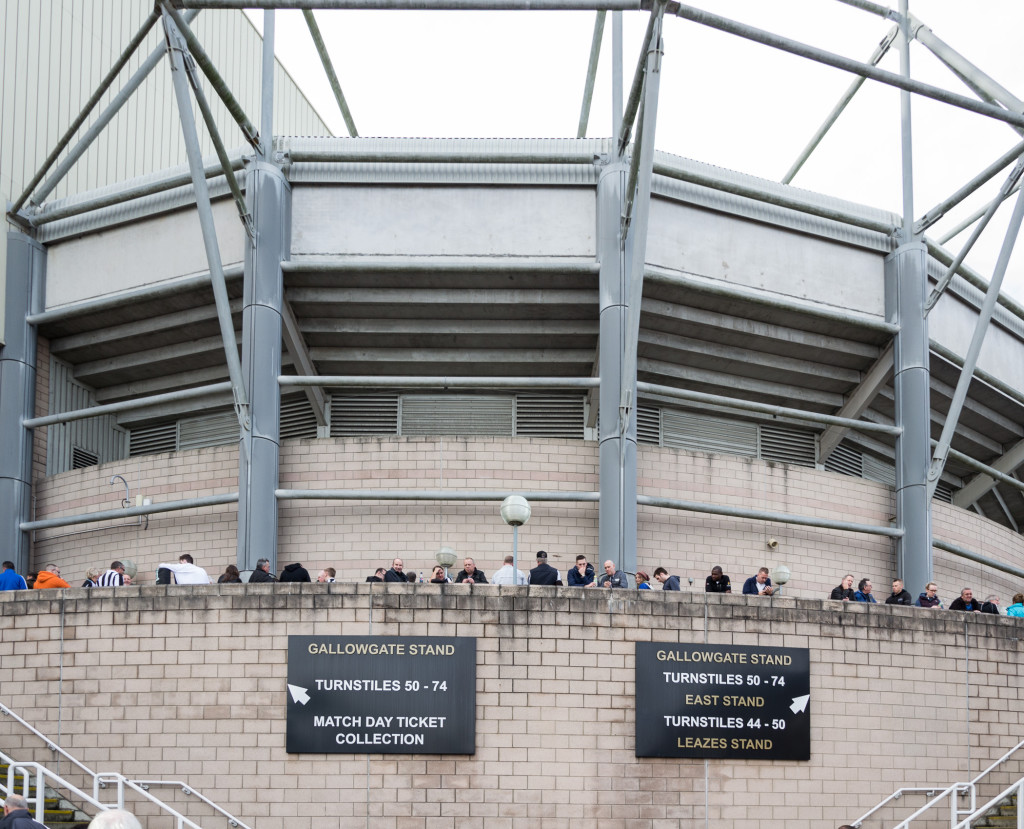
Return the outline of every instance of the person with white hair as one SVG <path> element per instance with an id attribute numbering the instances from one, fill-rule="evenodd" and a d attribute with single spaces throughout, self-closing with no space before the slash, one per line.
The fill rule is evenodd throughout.
<path id="1" fill-rule="evenodd" d="M 122 809 L 112 809 L 99 812 L 89 824 L 88 829 L 142 829 L 140 822 L 132 812 Z"/>
<path id="2" fill-rule="evenodd" d="M 4 816 L 0 821 L 0 829 L 47 829 L 44 825 L 33 819 L 28 810 L 28 802 L 24 796 L 16 794 L 9 794 L 4 803 Z"/>

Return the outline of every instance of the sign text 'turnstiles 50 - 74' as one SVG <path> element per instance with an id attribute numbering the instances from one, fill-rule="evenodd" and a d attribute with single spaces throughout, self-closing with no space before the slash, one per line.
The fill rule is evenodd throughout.
<path id="1" fill-rule="evenodd" d="M 644 643 L 636 643 L 636 756 L 808 760 L 810 756 L 809 657 L 808 649 Z"/>
<path id="2" fill-rule="evenodd" d="M 471 638 L 322 637 L 289 636 L 287 747 L 288 753 L 376 753 L 475 754 L 476 640 Z"/>

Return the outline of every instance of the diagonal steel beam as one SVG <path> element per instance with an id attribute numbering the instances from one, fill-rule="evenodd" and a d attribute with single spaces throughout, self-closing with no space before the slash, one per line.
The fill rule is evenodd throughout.
<path id="1" fill-rule="evenodd" d="M 636 66 L 628 100 L 626 104 L 618 134 L 617 152 L 619 157 L 623 156 L 630 142 L 633 125 L 639 110 L 644 87 L 650 48 L 656 24 L 660 32 L 660 26 L 664 10 L 664 4 L 658 1 L 656 7 L 651 12 Z"/>
<path id="2" fill-rule="evenodd" d="M 297 319 L 289 301 L 286 296 L 282 304 L 282 335 L 286 349 L 292 356 L 296 372 L 301 376 L 313 377 L 319 374 L 310 355 Z M 321 386 L 305 386 L 305 393 L 312 407 L 318 426 L 322 427 L 329 425 L 328 401 Z"/>
<path id="3" fill-rule="evenodd" d="M 96 105 L 153 27 L 159 18 L 159 12 L 154 9 L 88 100 L 80 113 L 71 124 L 47 158 L 8 212 L 8 216 L 15 216 L 19 211 L 60 154 L 64 150 Z"/>
<path id="4" fill-rule="evenodd" d="M 938 243 L 944 245 L 950 240 L 958 235 L 984 215 L 987 209 L 985 206 L 975 211 L 956 225 L 945 232 L 937 239 Z M 1021 186 L 1021 182 L 1018 183 L 1007 197 L 1018 192 Z"/>
<path id="5" fill-rule="evenodd" d="M 218 130 L 214 116 L 195 70 L 195 65 L 190 55 L 184 54 L 183 59 L 185 72 L 194 95 L 230 190 L 240 219 L 250 240 L 255 235 L 251 215 L 236 178 L 232 171 L 232 164 Z"/>
<path id="6" fill-rule="evenodd" d="M 168 0 L 160 0 L 164 13 L 170 16 L 185 42 L 188 51 L 207 77 L 213 87 L 242 131 L 247 142 L 258 152 L 262 151 L 258 131 L 248 117 L 222 77 L 217 71 L 211 60 L 182 16 L 171 4 Z"/>
<path id="7" fill-rule="evenodd" d="M 981 220 L 975 227 L 960 251 L 948 267 L 945 273 L 927 299 L 924 308 L 925 315 L 927 315 L 947 288 L 962 263 L 974 245 L 993 217 L 997 209 L 1019 183 L 1024 172 L 1024 156 L 1017 163 L 995 198 L 989 204 Z"/>
<path id="8" fill-rule="evenodd" d="M 303 14 L 312 38 L 326 73 L 332 90 L 349 133 L 349 137 L 358 137 L 357 129 L 342 90 L 332 62 L 312 10 L 303 8 Z"/>
<path id="9" fill-rule="evenodd" d="M 606 10 L 598 10 L 596 16 L 584 92 L 577 134 L 577 138 L 584 138 L 586 135 L 599 60 L 606 17 Z"/>
<path id="10" fill-rule="evenodd" d="M 1006 519 L 1014 531 L 1015 532 L 1019 532 L 1019 528 L 1006 502 L 996 486 L 992 488 L 992 494 L 998 503 Z"/>
<path id="11" fill-rule="evenodd" d="M 781 181 L 784 185 L 790 183 L 831 128 L 867 79 L 866 77 L 858 77 L 850 85 L 784 176 Z M 898 24 L 890 30 L 878 45 L 868 60 L 868 65 L 877 66 L 880 61 L 888 52 L 899 31 Z"/>
<path id="12" fill-rule="evenodd" d="M 633 154 L 637 157 L 637 190 L 635 200 L 635 221 L 630 222 L 633 217 L 624 216 L 623 234 L 620 244 L 626 250 L 627 234 L 632 236 L 632 251 L 628 273 L 629 295 L 626 319 L 620 394 L 620 420 L 624 423 L 628 422 L 628 413 L 635 403 L 632 396 L 637 373 L 637 354 L 645 268 L 648 226 L 654 163 L 654 145 L 663 49 L 661 39 L 663 7 L 660 3 L 651 14 L 650 38 L 645 36 L 647 52 L 643 75 L 644 99 L 644 117 L 641 123 L 643 142 L 634 147 Z M 624 118 L 624 126 L 629 118 Z"/>
<path id="13" fill-rule="evenodd" d="M 930 51 L 945 65 L 984 97 L 994 101 L 1006 108 L 1018 112 L 1024 111 L 1024 102 L 935 35 L 929 27 L 911 14 L 910 18 L 915 39 Z"/>
<path id="14" fill-rule="evenodd" d="M 892 375 L 894 363 L 894 345 L 890 344 L 867 372 L 861 382 L 838 411 L 836 416 L 854 420 L 858 419 L 869 406 L 883 386 L 888 382 Z M 823 432 L 819 440 L 819 462 L 824 463 L 839 444 L 850 428 L 843 425 L 830 425 Z"/>
<path id="15" fill-rule="evenodd" d="M 166 44 L 160 44 L 150 55 L 111 101 L 93 124 L 88 129 L 76 145 L 72 148 L 50 176 L 31 197 L 31 204 L 40 205 L 66 175 L 82 155 L 159 63 L 166 56 Z M 199 10 L 191 10 L 183 16 L 186 21 L 191 22 L 199 14 Z"/>
<path id="16" fill-rule="evenodd" d="M 194 117 L 188 92 L 188 80 L 185 72 L 187 49 L 167 4 L 164 3 L 164 25 L 171 62 L 171 74 L 196 197 L 196 203 L 207 257 L 222 339 L 234 400 L 236 415 L 243 430 L 250 429 L 249 408 L 237 344 L 237 339 L 232 319 L 222 263 Z"/>
<path id="17" fill-rule="evenodd" d="M 966 507 L 975 502 L 995 487 L 997 482 L 992 476 L 982 473 L 973 478 L 953 496 L 953 504 L 957 506 Z M 1006 475 L 1010 475 L 1024 463 L 1024 440 L 1017 443 L 997 459 L 990 464 L 993 469 Z"/>
<path id="18" fill-rule="evenodd" d="M 667 2 L 666 11 L 678 17 L 755 42 L 889 85 L 916 94 L 1017 126 L 1024 126 L 1024 114 L 1008 111 L 996 105 L 987 103 L 856 61 L 826 50 L 754 27 L 680 3 Z"/>
<path id="19" fill-rule="evenodd" d="M 989 165 L 952 194 L 929 210 L 916 222 L 914 227 L 915 233 L 922 233 L 941 219 L 949 209 L 960 203 L 1016 160 L 1020 159 L 1024 153 L 1024 142 L 1020 142 Z M 939 242 L 944 243 L 956 233 L 951 233 L 942 238 Z M 984 214 L 983 209 L 974 220 Z"/>
<path id="20" fill-rule="evenodd" d="M 933 495 L 950 450 L 950 445 L 986 333 L 1017 236 L 1024 220 L 1024 192 L 1018 196 L 1015 208 L 1005 235 L 993 276 L 980 311 L 972 341 L 965 357 L 964 364 L 954 397 L 928 472 L 928 492 L 929 498 Z"/>

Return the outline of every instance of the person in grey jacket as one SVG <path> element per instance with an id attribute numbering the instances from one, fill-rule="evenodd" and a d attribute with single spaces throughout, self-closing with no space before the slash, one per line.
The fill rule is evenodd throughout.
<path id="1" fill-rule="evenodd" d="M 622 571 L 617 569 L 611 560 L 607 560 L 604 564 L 604 574 L 599 578 L 597 583 L 600 587 L 613 588 L 625 588 L 628 584 L 628 580 L 626 574 Z"/>

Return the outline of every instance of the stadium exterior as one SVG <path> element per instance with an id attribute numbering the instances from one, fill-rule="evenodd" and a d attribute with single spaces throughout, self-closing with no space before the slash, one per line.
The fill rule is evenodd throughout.
<path id="1" fill-rule="evenodd" d="M 122 707 L 139 740 L 96 745 L 88 725 L 70 727 L 69 744 L 102 765 L 126 750 L 133 777 L 186 776 L 205 743 L 159 758 L 151 751 L 185 714 L 174 694 L 201 696 L 199 720 L 213 730 L 282 701 L 288 635 L 472 636 L 479 638 L 477 758 L 335 763 L 283 753 L 283 720 L 273 715 L 266 742 L 232 738 L 201 772 L 204 793 L 253 825 L 678 825 L 753 826 L 764 817 L 803 827 L 860 815 L 895 787 L 969 777 L 1013 746 L 1019 726 L 1019 643 L 1012 620 L 972 620 L 832 605 L 821 600 L 847 571 L 874 579 L 879 595 L 898 574 L 915 594 L 934 578 L 947 601 L 966 583 L 979 595 L 1018 593 L 1024 571 L 1024 487 L 1013 474 L 1024 437 L 1024 312 L 971 271 L 946 251 L 907 218 L 654 151 L 661 13 L 692 14 L 670 3 L 652 16 L 620 138 L 421 140 L 276 136 L 268 114 L 246 149 L 202 159 L 184 80 L 176 85 L 191 163 L 12 212 L 2 369 L 0 479 L 5 544 L 23 571 L 55 563 L 74 579 L 114 558 L 131 559 L 143 587 L 61 596 L 3 596 L 3 682 L 17 711 L 43 699 L 43 721 L 63 722 L 66 700 Z M 811 648 L 814 710 L 810 763 L 645 761 L 632 757 L 633 646 L 645 640 Z M 376 567 L 400 555 L 410 570 L 428 570 L 442 546 L 492 572 L 513 545 L 497 509 L 508 494 L 525 495 L 534 514 L 517 532 L 522 570 L 541 547 L 564 573 L 580 552 L 633 573 L 662 566 L 683 578 L 684 595 L 607 598 L 551 588 L 354 587 Z M 831 734 L 878 715 L 883 730 L 928 729 L 903 671 L 955 673 L 974 657 L 973 688 L 938 679 L 925 704 L 950 724 L 939 756 L 901 746 L 891 776 L 832 744 Z M 340 586 L 159 589 L 148 585 L 158 565 L 187 550 L 213 575 L 231 563 L 251 570 L 258 559 L 338 569 Z M 781 599 L 705 598 L 700 585 L 714 563 L 740 583 L 762 565 L 791 571 Z M 54 679 L 66 636 L 92 656 L 110 634 L 125 644 L 98 674 L 83 661 Z M 221 672 L 203 637 L 234 637 L 250 623 L 257 641 Z M 579 694 L 590 717 L 610 709 L 607 733 L 563 731 L 564 708 Z M 176 72 L 189 43 L 168 7 L 163 12 Z M 276 798 L 267 809 L 233 793 L 251 775 Z M 558 714 L 528 723 L 521 713 L 546 693 Z M 370 791 L 421 791 L 389 802 Z M 558 798 L 560 777 L 583 792 Z M 474 775 L 462 797 L 441 794 Z"/>

